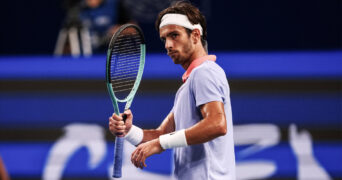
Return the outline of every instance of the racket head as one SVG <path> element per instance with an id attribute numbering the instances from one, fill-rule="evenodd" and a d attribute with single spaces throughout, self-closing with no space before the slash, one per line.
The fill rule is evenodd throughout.
<path id="1" fill-rule="evenodd" d="M 113 35 L 109 44 L 107 55 L 106 72 L 106 77 L 107 87 L 112 98 L 113 104 L 117 104 L 117 102 L 128 102 L 132 100 L 139 86 L 143 71 L 145 62 L 145 40 L 141 29 L 137 25 L 131 24 L 126 24 L 121 26 L 117 32 Z M 126 103 L 125 109 L 129 109 L 130 103 Z"/>

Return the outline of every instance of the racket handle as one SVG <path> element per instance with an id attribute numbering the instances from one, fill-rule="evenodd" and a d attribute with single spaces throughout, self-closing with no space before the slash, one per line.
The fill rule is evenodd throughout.
<path id="1" fill-rule="evenodd" d="M 122 137 L 116 137 L 115 141 L 114 154 L 114 160 L 113 177 L 116 178 L 120 178 L 122 175 L 122 166 L 123 152 L 124 138 Z"/>
<path id="2" fill-rule="evenodd" d="M 127 120 L 127 115 L 125 114 L 122 115 L 122 117 L 125 124 L 126 118 Z"/>

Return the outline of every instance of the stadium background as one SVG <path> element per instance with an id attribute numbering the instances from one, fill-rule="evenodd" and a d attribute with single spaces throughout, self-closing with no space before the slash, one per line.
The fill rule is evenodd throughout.
<path id="1" fill-rule="evenodd" d="M 285 1 L 259 0 L 223 1 L 198 0 L 193 2 L 203 11 L 207 18 L 209 51 L 218 55 L 218 63 L 225 69 L 231 88 L 231 95 L 235 128 L 237 168 L 240 179 L 300 179 L 304 177 L 315 179 L 301 170 L 307 168 L 318 178 L 317 172 L 334 179 L 342 179 L 342 146 L 341 81 L 342 75 L 341 2 L 337 0 L 325 1 L 321 0 Z M 52 56 L 58 33 L 62 26 L 65 13 L 61 7 L 61 0 L 16 1 L 2 1 L 0 16 L 1 20 L 0 37 L 0 153 L 11 179 L 108 179 L 113 156 L 113 139 L 107 129 L 107 120 L 112 111 L 112 106 L 106 91 L 104 81 L 105 53 L 91 56 L 74 58 L 69 56 L 57 57 Z M 166 54 L 154 28 L 154 20 L 156 13 L 167 5 L 169 1 L 146 0 L 138 1 L 126 0 L 127 5 L 132 9 L 133 15 L 145 33 L 147 44 L 146 68 L 143 77 L 142 83 L 132 108 L 135 113 L 136 124 L 144 128 L 153 128 L 159 125 L 160 121 L 168 112 L 172 105 L 175 92 L 181 84 L 182 69 L 172 63 Z M 158 179 L 166 178 L 171 173 L 172 165 L 171 151 L 166 152 L 150 159 L 148 168 L 142 172 L 130 168 L 129 162 L 125 163 L 126 176 L 151 177 Z M 312 153 L 305 152 L 311 161 L 303 162 L 299 154 L 295 150 L 296 142 L 303 151 L 312 144 Z M 309 139 L 294 134 L 306 130 L 310 133 Z M 296 125 L 297 130 L 290 128 L 291 124 Z M 127 146 L 126 155 L 132 147 Z"/>

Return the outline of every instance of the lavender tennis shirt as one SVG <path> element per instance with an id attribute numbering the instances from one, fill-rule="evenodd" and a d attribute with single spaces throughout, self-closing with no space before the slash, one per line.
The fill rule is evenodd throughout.
<path id="1" fill-rule="evenodd" d="M 197 145 L 191 145 L 186 147 L 176 148 L 174 150 L 175 176 L 180 180 L 235 180 L 235 161 L 233 135 L 233 131 L 232 116 L 230 98 L 230 90 L 224 70 L 213 61 L 205 61 L 193 69 L 186 81 L 178 90 L 175 98 L 173 110 L 176 130 L 186 129 L 196 124 L 203 118 L 200 111 L 200 106 L 213 101 L 223 102 L 224 106 L 227 123 L 227 134 L 216 138 L 208 142 Z"/>

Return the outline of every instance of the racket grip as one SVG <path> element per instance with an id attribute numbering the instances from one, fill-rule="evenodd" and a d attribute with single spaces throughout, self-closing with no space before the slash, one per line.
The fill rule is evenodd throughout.
<path id="1" fill-rule="evenodd" d="M 120 178 L 122 175 L 122 166 L 123 152 L 123 148 L 124 138 L 122 137 L 116 137 L 114 151 L 114 160 L 113 177 L 116 178 Z"/>
<path id="2" fill-rule="evenodd" d="M 122 115 L 122 117 L 125 124 L 126 118 L 127 120 L 127 115 L 125 114 Z"/>

